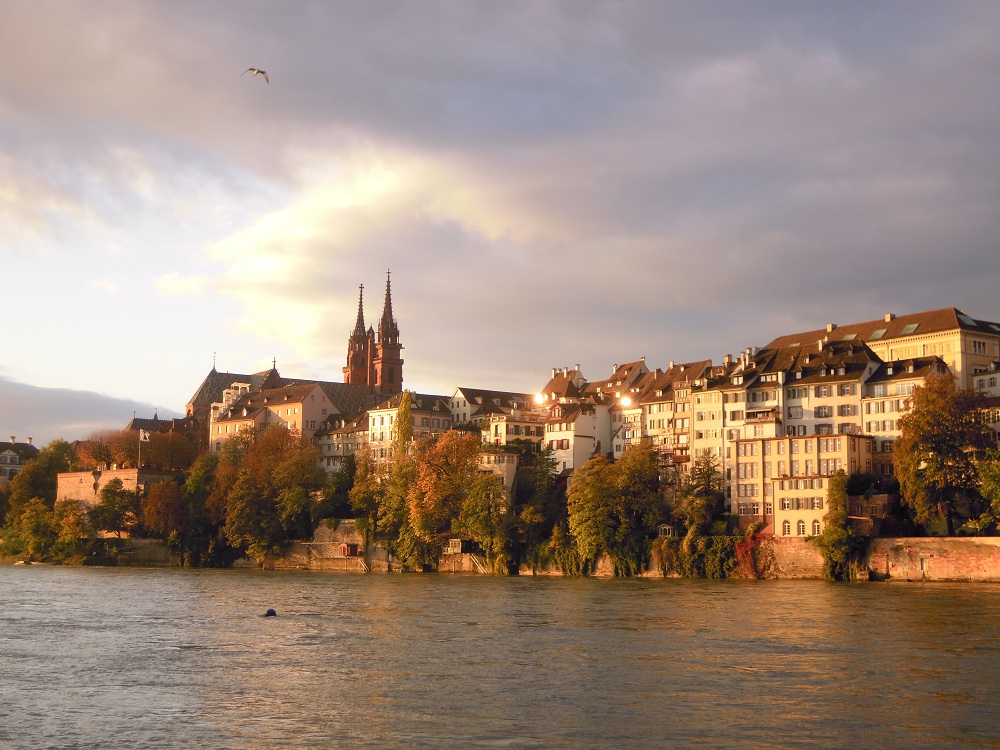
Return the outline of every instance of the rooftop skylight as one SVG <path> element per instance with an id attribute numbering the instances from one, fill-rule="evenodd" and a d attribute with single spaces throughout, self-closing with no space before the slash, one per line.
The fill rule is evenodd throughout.
<path id="1" fill-rule="evenodd" d="M 914 324 L 909 324 L 904 327 L 901 332 L 902 335 L 906 335 L 914 333 L 917 329 L 920 323 L 912 323 Z"/>
<path id="2" fill-rule="evenodd" d="M 875 340 L 880 339 L 886 334 L 887 330 L 886 328 L 881 328 L 883 329 L 878 329 L 873 332 L 869 338 L 871 340 Z"/>

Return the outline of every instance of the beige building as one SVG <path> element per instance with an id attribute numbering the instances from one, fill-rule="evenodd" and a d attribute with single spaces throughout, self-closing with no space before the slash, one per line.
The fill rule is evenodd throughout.
<path id="1" fill-rule="evenodd" d="M 225 389 L 222 401 L 212 405 L 210 424 L 210 443 L 212 451 L 219 452 L 226 440 L 244 431 L 259 432 L 272 425 L 281 425 L 302 436 L 305 440 L 312 441 L 315 432 L 329 415 L 337 413 L 336 408 L 318 383 L 282 387 L 253 392 L 249 383 L 234 383 L 231 388 Z"/>
<path id="2" fill-rule="evenodd" d="M 16 441 L 16 436 L 10 436 L 10 443 L 0 444 L 0 480 L 10 480 L 15 476 L 24 464 L 38 455 L 39 449 L 34 446 L 30 437 L 23 443 Z"/>
<path id="3" fill-rule="evenodd" d="M 882 361 L 889 362 L 932 356 L 939 356 L 958 379 L 958 387 L 964 389 L 973 387 L 975 376 L 988 371 L 990 363 L 1000 359 L 1000 324 L 975 319 L 955 307 L 899 316 L 889 313 L 879 320 L 842 326 L 831 323 L 821 330 L 779 337 L 765 348 L 777 348 L 807 344 L 825 336 L 829 340 L 865 342 Z"/>
<path id="4" fill-rule="evenodd" d="M 869 436 L 846 434 L 842 435 L 815 435 L 803 437 L 746 438 L 735 441 L 735 505 L 741 524 L 762 523 L 765 529 L 777 536 L 815 536 L 822 532 L 830 476 L 843 469 L 848 475 L 872 471 L 874 439 Z"/>
<path id="5" fill-rule="evenodd" d="M 67 499 L 80 501 L 90 505 L 96 505 L 99 501 L 101 492 L 107 484 L 116 479 L 121 480 L 124 490 L 138 491 L 143 495 L 147 494 L 150 486 L 154 484 L 177 479 L 177 475 L 173 472 L 141 471 L 133 468 L 129 469 L 97 470 L 93 471 L 61 473 L 57 475 L 57 500 Z"/>
<path id="6" fill-rule="evenodd" d="M 453 428 L 452 416 L 449 406 L 449 397 L 441 395 L 432 395 L 409 392 L 413 439 L 417 440 L 437 436 Z M 396 394 L 368 412 L 368 435 L 367 442 L 371 449 L 371 455 L 378 462 L 388 461 L 391 456 L 391 448 L 396 432 L 396 419 L 402 395 Z"/>

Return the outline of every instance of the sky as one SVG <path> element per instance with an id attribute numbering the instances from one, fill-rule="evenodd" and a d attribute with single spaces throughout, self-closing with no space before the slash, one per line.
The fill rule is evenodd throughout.
<path id="1" fill-rule="evenodd" d="M 78 439 L 138 416 L 178 416 L 209 370 L 253 373 L 276 365 L 283 376 L 340 381 L 363 283 L 366 323 L 378 326 L 388 269 L 405 361 L 404 387 L 449 395 L 459 386 L 530 392 L 542 388 L 554 367 L 579 365 L 591 381 L 608 377 L 614 364 L 644 358 L 650 367 L 722 357 L 797 331 L 953 306 L 979 319 L 1000 321 L 1000 94 L 1000 4 L 988 2 L 435 2 L 428 0 L 325 2 L 0 1 L 0 301 L 6 314 L 0 358 L 0 436 Z"/>

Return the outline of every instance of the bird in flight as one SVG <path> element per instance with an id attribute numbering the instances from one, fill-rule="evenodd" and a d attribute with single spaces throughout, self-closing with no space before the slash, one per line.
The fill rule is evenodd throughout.
<path id="1" fill-rule="evenodd" d="M 259 74 L 263 76 L 266 82 L 269 84 L 269 80 L 267 72 L 263 70 L 256 68 L 252 67 L 243 72 L 242 76 L 247 72 L 252 72 L 254 76 Z"/>

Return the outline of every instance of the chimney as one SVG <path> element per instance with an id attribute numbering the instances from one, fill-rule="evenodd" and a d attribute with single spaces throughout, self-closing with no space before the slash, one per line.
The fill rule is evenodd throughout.
<path id="1" fill-rule="evenodd" d="M 884 322 L 887 322 L 886 323 L 890 322 L 896 317 L 894 313 L 887 313 L 884 317 Z"/>
<path id="2" fill-rule="evenodd" d="M 733 358 L 731 354 L 727 353 L 724 357 L 724 365 L 728 366 L 732 364 Z"/>
<path id="3" fill-rule="evenodd" d="M 555 378 L 557 374 L 558 370 L 558 368 L 552 368 L 552 378 Z"/>
<path id="4" fill-rule="evenodd" d="M 829 323 L 826 328 L 827 332 L 831 332 L 837 328 L 837 324 L 833 323 Z"/>
<path id="5" fill-rule="evenodd" d="M 819 341 L 818 339 L 818 351 L 822 352 L 824 348 L 824 339 L 820 339 Z"/>
<path id="6" fill-rule="evenodd" d="M 675 365 L 675 362 L 673 361 L 669 361 L 669 369 L 673 369 Z"/>
<path id="7" fill-rule="evenodd" d="M 33 438 L 29 436 L 27 439 L 27 443 L 28 445 L 32 445 Z"/>
<path id="8" fill-rule="evenodd" d="M 16 437 L 12 435 L 11 437 L 10 435 L 10 443 L 12 443 L 12 444 L 16 442 Z"/>

